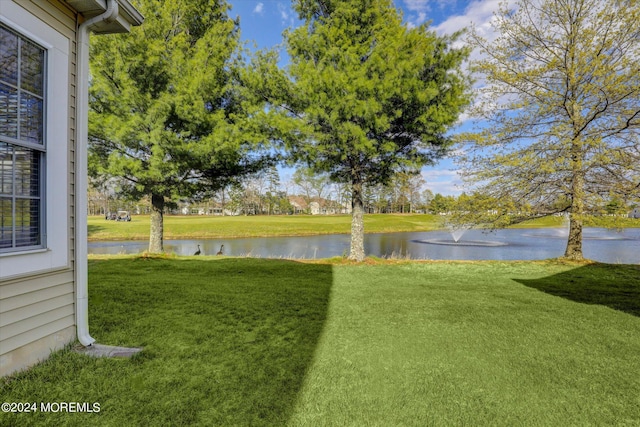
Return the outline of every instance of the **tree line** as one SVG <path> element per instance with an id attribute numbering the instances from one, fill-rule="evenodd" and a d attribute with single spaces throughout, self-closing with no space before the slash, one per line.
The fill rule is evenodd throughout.
<path id="1" fill-rule="evenodd" d="M 491 22 L 497 38 L 486 38 L 482 29 L 440 36 L 426 24 L 409 26 L 391 0 L 292 0 L 293 6 L 303 24 L 282 34 L 290 63 L 281 67 L 277 50 L 250 51 L 240 42 L 241 20 L 231 18 L 225 0 L 139 0 L 135 2 L 146 18 L 145 24 L 125 35 L 102 37 L 92 43 L 90 59 L 90 174 L 97 187 L 116 182 L 118 195 L 132 199 L 148 198 L 151 211 L 150 252 L 163 252 L 163 212 L 181 200 L 208 200 L 219 196 L 246 201 L 249 184 L 281 164 L 296 165 L 308 179 L 326 180 L 346 202 L 352 215 L 350 259 L 363 261 L 363 214 L 372 210 L 417 209 L 417 199 L 405 188 L 422 167 L 433 164 L 457 148 L 466 179 L 478 189 L 455 218 L 462 223 L 506 225 L 532 217 L 568 213 L 570 230 L 565 256 L 581 260 L 583 217 L 604 199 L 628 202 L 640 199 L 640 93 L 638 61 L 640 57 L 640 3 L 630 0 L 520 0 L 513 7 L 503 4 Z M 274 188 L 255 190 L 259 211 L 275 212 L 279 194 Z M 472 132 L 457 133 L 450 131 L 465 111 L 481 126 Z M 483 55 L 469 62 L 473 48 Z M 472 74 L 479 82 L 474 90 Z"/>
<path id="2" fill-rule="evenodd" d="M 331 182 L 327 175 L 315 174 L 310 168 L 299 168 L 283 183 L 276 167 L 271 167 L 266 170 L 243 178 L 203 199 L 199 198 L 180 199 L 176 202 L 166 202 L 165 213 L 180 214 L 257 215 L 324 214 L 344 214 L 351 213 L 351 196 L 349 186 Z M 363 199 L 365 213 L 427 213 L 432 212 L 430 204 L 434 197 L 433 192 L 425 187 L 426 182 L 420 174 L 398 173 L 386 185 L 365 185 Z M 151 204 L 147 198 L 133 200 L 122 196 L 115 190 L 118 186 L 117 182 L 101 183 L 95 181 L 90 185 L 88 214 L 93 215 L 102 215 L 119 210 L 124 210 L 147 214 L 151 212 Z M 444 196 L 436 193 L 436 201 Z"/>
<path id="3" fill-rule="evenodd" d="M 207 199 L 183 199 L 175 203 L 167 202 L 164 213 L 192 215 L 274 215 L 317 214 L 348 214 L 350 198 L 348 187 L 332 183 L 324 176 L 317 176 L 310 173 L 309 169 L 297 169 L 292 178 L 282 184 L 278 171 L 274 167 L 267 171 L 246 177 L 240 181 L 220 190 Z M 452 195 L 435 194 L 425 186 L 424 178 L 419 175 L 404 176 L 400 174 L 385 185 L 365 186 L 363 199 L 364 211 L 371 214 L 398 214 L 409 213 L 430 214 L 447 216 L 449 224 L 475 226 L 484 224 L 488 226 L 500 226 L 500 221 L 489 222 L 485 219 L 490 215 L 499 216 L 498 206 L 511 205 L 508 222 L 512 224 L 515 218 L 532 219 L 534 206 L 522 206 L 517 208 L 513 200 L 507 203 L 499 201 L 488 195 L 479 193 Z M 115 191 L 113 186 L 97 188 L 90 185 L 88 215 L 106 215 L 122 209 L 137 214 L 150 214 L 151 204 L 148 198 L 133 200 L 121 196 Z M 591 216 L 608 216 L 627 217 L 633 209 L 640 206 L 639 202 L 632 203 L 614 197 L 590 206 L 586 213 Z M 553 203 L 554 215 L 568 215 L 570 204 L 568 198 L 560 198 Z M 313 202 L 319 203 L 316 210 L 311 208 Z M 472 214 L 477 217 L 474 221 L 468 220 Z M 296 200 L 303 202 L 296 205 Z"/>

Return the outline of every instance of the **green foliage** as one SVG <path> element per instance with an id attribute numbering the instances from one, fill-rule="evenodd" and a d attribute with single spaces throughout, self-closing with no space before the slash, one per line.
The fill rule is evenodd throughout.
<path id="1" fill-rule="evenodd" d="M 325 174 L 319 174 L 314 172 L 313 169 L 306 167 L 300 167 L 302 168 L 297 168 L 292 177 L 291 180 L 302 192 L 307 206 L 307 213 L 310 213 L 309 205 L 315 199 L 319 199 L 323 197 L 326 190 L 330 184 L 329 177 Z"/>
<path id="2" fill-rule="evenodd" d="M 228 77 L 225 67 L 237 45 L 235 24 L 224 17 L 226 10 L 215 2 L 199 1 L 184 5 L 179 1 L 158 2 L 149 0 L 141 2 L 140 7 L 146 18 L 145 25 L 135 29 L 129 35 L 116 35 L 92 40 L 90 102 L 90 138 L 94 173 L 103 173 L 128 179 L 119 190 L 140 197 L 154 193 L 170 198 L 186 192 L 192 175 L 185 148 L 191 141 L 201 141 L 209 136 L 220 118 L 213 108 L 224 100 Z"/>
<path id="3" fill-rule="evenodd" d="M 444 196 L 437 192 L 430 202 L 429 207 L 429 211 L 434 214 L 445 214 L 451 212 L 455 209 L 456 201 L 453 196 Z"/>
<path id="4" fill-rule="evenodd" d="M 628 212 L 629 208 L 618 198 L 614 197 L 604 206 L 604 209 L 607 214 L 623 214 Z"/>
<path id="5" fill-rule="evenodd" d="M 355 228 L 352 233 L 352 257 L 362 259 L 364 254 L 355 239 L 361 238 L 362 185 L 386 184 L 396 172 L 414 170 L 425 164 L 431 163 L 444 154 L 450 142 L 444 135 L 468 101 L 468 81 L 458 69 L 469 51 L 451 47 L 458 35 L 439 37 L 424 25 L 410 29 L 402 23 L 401 15 L 390 0 L 300 0 L 293 3 L 305 24 L 284 34 L 291 64 L 282 72 L 275 65 L 277 57 L 264 54 L 253 65 L 270 79 L 257 88 L 280 115 L 282 122 L 296 123 L 299 133 L 281 132 L 282 141 L 287 142 L 293 158 L 309 166 L 317 172 L 328 173 L 333 181 L 351 185 Z"/>
<path id="6" fill-rule="evenodd" d="M 625 201 L 636 200 L 640 195 L 640 164 L 638 160 L 640 119 L 640 90 L 637 60 L 640 55 L 640 5 L 637 1 L 603 0 L 540 1 L 520 0 L 513 9 L 504 3 L 492 23 L 498 34 L 497 40 L 487 41 L 475 30 L 469 39 L 485 56 L 473 66 L 486 80 L 474 112 L 485 130 L 461 136 L 461 140 L 469 144 L 464 161 L 468 180 L 481 186 L 480 191 L 498 200 L 512 200 L 516 207 L 531 205 L 530 215 L 535 216 L 566 212 L 570 214 L 570 231 L 566 255 L 578 259 L 582 257 L 582 221 L 585 213 L 596 210 L 601 202 L 613 195 Z"/>
<path id="7" fill-rule="evenodd" d="M 102 37 L 93 41 L 91 53 L 90 120 L 90 169 L 93 174 L 120 177 L 119 193 L 133 197 L 152 196 L 154 211 L 161 213 L 167 200 L 215 191 L 232 183 L 240 176 L 255 172 L 271 162 L 269 157 L 256 154 L 264 139 L 249 118 L 254 112 L 262 110 L 263 104 L 258 101 L 238 83 L 242 64 L 238 23 L 227 16 L 228 5 L 223 1 L 213 0 L 141 0 L 139 7 L 146 18 L 144 26 L 132 29 L 131 34 Z M 161 240 L 161 217 L 151 221 L 157 225 Z"/>
<path id="8" fill-rule="evenodd" d="M 451 226 L 469 228 L 477 227 L 490 229 L 493 228 L 501 228 L 519 224 L 532 219 L 547 216 L 545 215 L 536 215 L 531 206 L 532 205 L 520 203 L 512 198 L 506 197 L 499 199 L 489 194 L 475 192 L 471 194 L 462 193 L 455 201 L 452 201 L 451 216 L 447 218 Z"/>
<path id="9" fill-rule="evenodd" d="M 319 171 L 328 172 L 335 181 L 349 183 L 359 182 L 371 185 L 387 182 L 395 172 L 429 163 L 442 154 L 447 145 L 444 133 L 455 120 L 466 101 L 466 81 L 457 70 L 467 53 L 465 49 L 453 49 L 450 45 L 456 38 L 440 38 L 423 26 L 410 29 L 403 25 L 400 15 L 391 2 L 383 0 L 365 1 L 297 2 L 296 6 L 307 23 L 286 35 L 291 64 L 287 71 L 295 86 L 293 96 L 282 103 L 296 112 L 312 130 L 310 137 L 297 147 L 292 147 L 296 156 Z"/>

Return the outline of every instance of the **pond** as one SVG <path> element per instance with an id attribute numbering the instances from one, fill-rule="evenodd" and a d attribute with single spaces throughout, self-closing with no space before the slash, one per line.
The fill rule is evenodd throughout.
<path id="1" fill-rule="evenodd" d="M 365 235 L 365 250 L 367 254 L 382 257 L 441 260 L 533 260 L 559 257 L 563 255 L 567 239 L 567 230 L 558 228 L 538 229 L 509 229 L 493 231 L 467 230 L 456 243 L 449 231 L 391 233 L 369 234 Z M 348 255 L 350 239 L 349 235 L 320 235 L 322 236 L 215 239 L 165 240 L 165 251 L 179 255 L 193 255 L 199 244 L 203 255 L 215 255 L 224 244 L 223 255 L 274 258 L 313 259 Z M 602 262 L 640 264 L 640 228 L 631 228 L 618 231 L 599 228 L 586 228 L 584 232 L 583 250 L 586 258 Z M 135 254 L 144 252 L 148 247 L 148 241 L 95 241 L 88 244 L 89 254 Z"/>

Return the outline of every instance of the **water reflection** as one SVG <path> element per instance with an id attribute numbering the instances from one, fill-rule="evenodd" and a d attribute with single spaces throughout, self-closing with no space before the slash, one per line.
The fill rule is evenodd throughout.
<path id="1" fill-rule="evenodd" d="M 554 258 L 563 255 L 566 244 L 566 229 L 509 229 L 490 232 L 479 230 L 467 230 L 456 245 L 448 231 L 366 234 L 365 239 L 365 250 L 370 256 L 442 260 L 528 260 Z M 237 256 L 307 259 L 324 258 L 348 255 L 350 239 L 348 235 L 327 235 L 321 236 L 218 239 L 165 240 L 165 251 L 179 255 L 193 255 L 199 244 L 203 255 L 215 255 L 224 243 L 224 255 Z M 583 247 L 586 258 L 608 263 L 640 263 L 640 229 L 626 229 L 619 231 L 595 228 L 585 229 Z M 147 241 L 121 241 L 117 242 L 89 242 L 89 254 L 135 254 L 144 252 L 148 246 Z M 433 244 L 428 241 L 452 242 L 454 244 Z M 491 245 L 473 244 L 492 241 Z"/>

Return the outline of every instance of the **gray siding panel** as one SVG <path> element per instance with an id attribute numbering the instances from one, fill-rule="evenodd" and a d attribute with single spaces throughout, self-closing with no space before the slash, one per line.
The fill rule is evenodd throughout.
<path id="1" fill-rule="evenodd" d="M 0 329 L 2 332 L 2 336 L 4 340 L 23 334 L 27 334 L 45 324 L 51 323 L 70 316 L 74 317 L 74 309 L 73 305 L 63 304 L 61 306 L 50 311 L 44 312 L 38 315 L 33 316 L 21 321 L 5 324 L 0 324 Z M 73 326 L 73 321 L 72 323 L 67 326 Z M 2 350 L 0 350 L 0 354 L 2 354 Z"/>
<path id="2" fill-rule="evenodd" d="M 56 334 L 64 329 L 74 325 L 75 319 L 74 314 L 63 318 L 48 322 L 40 326 L 25 333 L 10 337 L 2 341 L 0 355 L 29 344 L 40 339 Z M 7 352 L 6 349 L 12 349 Z M 33 337 L 39 337 L 36 339 Z"/>
<path id="3" fill-rule="evenodd" d="M 69 139 L 67 143 L 68 160 L 67 183 L 68 192 L 67 196 L 70 234 L 70 244 L 68 248 L 70 256 L 68 268 L 31 275 L 0 279 L 0 376 L 28 366 L 46 357 L 51 350 L 61 348 L 75 337 L 75 281 L 73 268 L 75 264 L 74 235 L 74 166 L 76 135 L 76 100 L 77 57 L 76 30 L 78 23 L 82 18 L 63 0 L 12 0 L 69 39 L 69 58 L 68 75 L 59 82 L 68 86 L 69 113 L 68 118 Z"/>
<path id="4" fill-rule="evenodd" d="M 52 286 L 52 282 L 57 284 L 73 282 L 73 273 L 70 271 L 63 271 L 54 275 L 50 274 L 31 277 L 27 280 L 23 279 L 8 282 L 0 285 L 0 305 L 4 300 L 24 294 L 35 292 Z"/>
<path id="5" fill-rule="evenodd" d="M 9 353 L 24 345 L 37 341 L 68 327 L 75 325 L 75 292 L 72 271 L 66 270 L 36 276 L 31 278 L 15 279 L 0 285 L 0 354 Z"/>
<path id="6" fill-rule="evenodd" d="M 74 290 L 72 283 L 65 283 L 54 286 L 51 286 L 41 290 L 31 293 L 19 295 L 15 297 L 4 299 L 0 299 L 0 312 L 2 312 L 3 318 L 6 312 L 7 313 L 17 309 L 27 309 L 37 313 L 36 309 L 48 301 L 69 295 L 70 295 L 72 299 Z"/>
<path id="7" fill-rule="evenodd" d="M 57 0 L 13 0 L 18 4 L 40 18 L 61 33 L 67 36 L 71 39 L 75 39 L 76 18 L 73 10 L 63 3 Z"/>

